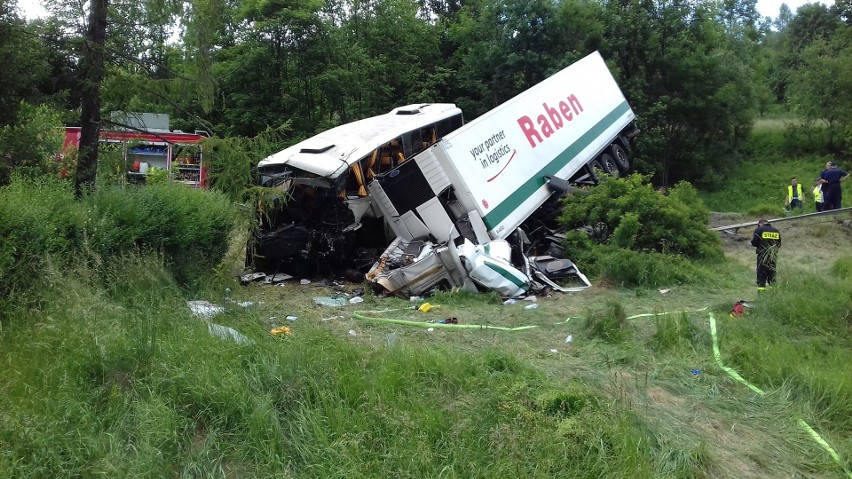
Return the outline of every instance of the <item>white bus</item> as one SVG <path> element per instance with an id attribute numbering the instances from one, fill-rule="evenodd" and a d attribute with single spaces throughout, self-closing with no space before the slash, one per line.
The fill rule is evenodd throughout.
<path id="1" fill-rule="evenodd" d="M 378 208 L 373 205 L 366 186 L 375 176 L 390 170 L 432 145 L 448 133 L 463 125 L 462 111 L 453 104 L 440 103 L 436 104 L 416 104 L 399 107 L 387 113 L 338 126 L 296 144 L 260 161 L 258 167 L 260 185 L 277 190 L 275 197 L 264 203 L 259 212 L 259 228 L 248 247 L 247 264 L 258 270 L 306 274 L 364 268 L 372 263 L 371 249 L 381 252 L 387 242 L 384 221 Z"/>

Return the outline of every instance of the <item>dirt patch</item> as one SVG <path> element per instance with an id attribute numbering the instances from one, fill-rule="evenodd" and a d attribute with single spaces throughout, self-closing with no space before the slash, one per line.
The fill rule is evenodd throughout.
<path id="1" fill-rule="evenodd" d="M 674 395 L 666 390 L 659 387 L 650 387 L 645 391 L 647 396 L 654 404 L 656 406 L 665 408 L 670 407 L 682 407 L 686 401 L 682 398 Z"/>
<path id="2" fill-rule="evenodd" d="M 709 419 L 694 423 L 694 427 L 706 437 L 712 454 L 715 458 L 714 464 L 718 464 L 717 474 L 721 477 L 744 478 L 770 478 L 777 477 L 775 473 L 766 470 L 750 458 L 755 455 L 754 445 L 759 443 L 759 438 L 755 431 L 741 424 L 727 424 L 716 420 Z"/>
<path id="3" fill-rule="evenodd" d="M 852 230 L 844 225 L 851 213 L 842 213 L 832 216 L 811 216 L 773 223 L 781 234 L 782 242 L 779 259 L 779 273 L 791 267 L 803 268 L 815 271 L 822 271 L 831 266 L 838 256 L 838 251 L 846 250 L 852 238 Z M 755 254 L 750 242 L 755 226 L 739 228 L 736 233 L 720 232 L 726 256 L 750 265 L 754 263 Z M 716 226 L 744 223 L 752 219 L 743 217 L 730 223 L 731 215 L 724 213 L 714 213 L 715 220 L 711 219 L 711 228 L 714 220 L 721 223 Z"/>

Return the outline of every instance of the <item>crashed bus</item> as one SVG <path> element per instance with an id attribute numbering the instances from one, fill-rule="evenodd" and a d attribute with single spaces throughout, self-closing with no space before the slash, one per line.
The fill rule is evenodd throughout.
<path id="1" fill-rule="evenodd" d="M 447 103 L 403 105 L 387 113 L 338 126 L 289 147 L 260 161 L 258 165 L 259 184 L 275 192 L 263 202 L 257 216 L 258 226 L 248 245 L 246 263 L 256 271 L 277 272 L 305 275 L 341 271 L 346 268 L 366 270 L 392 238 L 379 209 L 372 202 L 366 186 L 377 176 L 391 171 L 463 125 L 462 111 L 455 105 Z"/>

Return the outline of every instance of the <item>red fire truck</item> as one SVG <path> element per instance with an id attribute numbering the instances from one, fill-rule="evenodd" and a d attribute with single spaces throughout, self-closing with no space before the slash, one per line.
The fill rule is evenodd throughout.
<path id="1" fill-rule="evenodd" d="M 206 173 L 200 142 L 209 136 L 206 132 L 198 131 L 194 133 L 153 131 L 111 130 L 100 130 L 100 141 L 105 144 L 120 145 L 127 167 L 127 179 L 129 183 L 144 183 L 148 174 L 156 169 L 165 170 L 171 179 L 196 187 L 205 187 Z M 78 148 L 81 127 L 66 127 L 63 151 L 73 151 Z"/>

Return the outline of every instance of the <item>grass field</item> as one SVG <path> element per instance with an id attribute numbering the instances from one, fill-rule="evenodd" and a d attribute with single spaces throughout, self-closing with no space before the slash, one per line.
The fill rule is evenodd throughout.
<path id="1" fill-rule="evenodd" d="M 162 258 L 134 255 L 97 277 L 85 265 L 71 271 L 48 268 L 41 286 L 46 300 L 38 310 L 14 312 L 0 329 L 0 477 L 482 477 L 723 477 L 847 477 L 852 464 L 852 234 L 848 221 L 803 219 L 778 224 L 784 243 L 779 260 L 779 283 L 759 297 L 753 285 L 754 257 L 749 230 L 724 239 L 726 261 L 708 268 L 707 280 L 657 289 L 624 289 L 598 284 L 586 291 L 537 298 L 537 309 L 525 309 L 526 301 L 506 306 L 497 295 L 443 292 L 426 299 L 434 307 L 424 314 L 405 298 L 383 298 L 367 293 L 361 304 L 332 307 L 317 305 L 314 297 L 351 295 L 364 284 L 324 283 L 240 286 L 228 281 L 214 282 L 190 299 L 162 267 Z M 705 198 L 708 203 L 739 205 L 717 221 L 753 219 L 748 205 L 730 199 L 759 189 L 744 180 Z M 757 162 L 736 178 L 810 169 L 810 158 L 787 163 Z M 717 320 L 720 358 L 766 394 L 757 394 L 722 370 L 714 359 L 709 323 L 711 312 Z M 203 299 L 223 306 L 222 312 L 206 320 L 193 315 L 185 300 Z M 436 321 L 455 316 L 461 326 L 536 327 L 515 331 L 448 328 Z M 243 343 L 213 335 L 208 322 L 233 328 L 252 342 Z M 800 426 L 802 418 L 838 453 L 840 465 Z M 741 299 L 752 304 L 743 318 L 727 317 L 732 304 Z M 362 317 L 433 322 L 422 326 L 358 319 Z M 289 326 L 290 335 L 269 334 L 277 326 Z"/>

